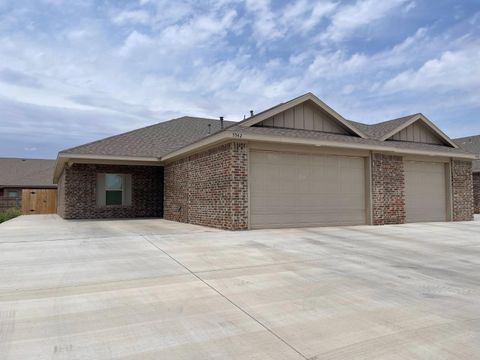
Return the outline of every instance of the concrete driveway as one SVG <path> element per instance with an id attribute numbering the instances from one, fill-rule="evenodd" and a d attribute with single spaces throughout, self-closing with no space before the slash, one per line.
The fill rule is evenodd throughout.
<path id="1" fill-rule="evenodd" d="M 0 225 L 0 359 L 334 359 L 480 359 L 480 221 L 465 223 L 438 223 L 375 227 L 367 226 L 228 232 L 159 220 L 93 221 L 64 221 L 56 216 L 27 216 Z"/>

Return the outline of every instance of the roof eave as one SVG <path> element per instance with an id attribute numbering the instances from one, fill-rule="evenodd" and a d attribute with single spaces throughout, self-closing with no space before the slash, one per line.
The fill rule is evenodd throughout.
<path id="1" fill-rule="evenodd" d="M 93 154 L 74 154 L 64 153 L 60 152 L 57 156 L 54 172 L 53 180 L 54 184 L 57 184 L 60 177 L 66 164 L 70 161 L 80 161 L 84 160 L 111 161 L 119 161 L 141 163 L 159 163 L 160 159 L 157 157 L 150 157 L 128 156 L 97 155 Z"/>
<path id="2" fill-rule="evenodd" d="M 318 146 L 354 149 L 405 154 L 448 157 L 462 159 L 476 159 L 475 155 L 464 153 L 453 153 L 445 151 L 414 149 L 405 149 L 388 146 L 383 146 L 367 144 L 349 143 L 327 140 L 308 139 L 285 136 L 273 136 L 254 134 L 249 134 L 227 130 L 223 132 L 199 142 L 190 145 L 184 148 L 172 152 L 161 158 L 162 161 L 172 161 L 186 156 L 217 144 L 228 141 L 258 141 L 295 144 L 304 145 Z"/>

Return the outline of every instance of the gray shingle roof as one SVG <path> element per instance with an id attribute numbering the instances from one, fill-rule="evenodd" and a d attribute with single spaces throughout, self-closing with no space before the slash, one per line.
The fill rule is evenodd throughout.
<path id="1" fill-rule="evenodd" d="M 469 154 L 464 150 L 446 146 L 418 143 L 398 141 L 382 141 L 375 139 L 366 139 L 344 135 L 304 130 L 297 130 L 277 128 L 259 127 L 235 127 L 235 131 L 238 132 L 263 135 L 309 139 L 332 141 L 340 143 L 351 143 L 393 148 L 411 150 L 417 150 L 441 152 L 445 153 L 445 156 L 454 154 L 461 155 Z"/>
<path id="2" fill-rule="evenodd" d="M 476 135 L 478 136 L 473 136 L 454 139 L 454 142 L 463 149 L 478 156 L 480 159 L 480 135 Z M 473 170 L 476 172 L 480 172 L 480 160 L 475 160 L 473 163 Z"/>
<path id="3" fill-rule="evenodd" d="M 55 160 L 35 159 L 9 158 L 0 158 L 0 187 L 57 187 L 53 182 L 53 173 L 55 165 Z"/>
<path id="4" fill-rule="evenodd" d="M 419 114 L 414 114 L 407 116 L 386 121 L 374 124 L 366 124 L 349 120 L 348 121 L 371 138 L 376 139 L 380 139 L 387 134 L 411 120 L 411 119 Z"/>
<path id="5" fill-rule="evenodd" d="M 221 129 L 219 120 L 213 119 L 190 117 L 185 116 L 117 135 L 72 148 L 64 150 L 59 153 L 64 154 L 95 155 L 118 156 L 143 157 L 160 157 L 203 138 L 209 135 L 209 123 L 211 126 L 210 130 L 212 134 Z M 225 120 L 224 125 L 226 127 L 234 123 Z"/>
<path id="6" fill-rule="evenodd" d="M 221 131 L 220 120 L 185 116 L 104 139 L 59 152 L 64 155 L 72 154 L 81 155 L 144 157 L 160 158 L 172 152 L 183 148 L 209 136 Z M 358 129 L 369 137 L 365 140 L 359 137 L 330 134 L 312 131 L 258 127 L 252 127 L 240 126 L 243 122 L 253 119 L 249 118 L 239 122 L 224 121 L 224 128 L 230 130 L 261 133 L 270 135 L 323 139 L 346 143 L 358 143 L 386 147 L 394 147 L 400 149 L 438 151 L 447 154 L 467 154 L 461 150 L 444 146 L 392 141 L 385 142 L 380 140 L 382 137 L 400 127 L 419 114 L 411 115 L 371 125 L 353 121 L 347 120 L 351 126 Z M 211 127 L 209 135 L 209 123 Z"/>

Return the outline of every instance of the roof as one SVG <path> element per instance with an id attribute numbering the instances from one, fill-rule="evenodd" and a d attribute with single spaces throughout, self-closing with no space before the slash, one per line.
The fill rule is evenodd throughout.
<path id="1" fill-rule="evenodd" d="M 476 155 L 480 158 L 480 135 L 466 137 L 454 139 L 455 142 L 462 148 L 467 151 Z M 473 171 L 476 172 L 480 172 L 480 159 L 478 160 L 474 160 L 473 163 Z"/>
<path id="2" fill-rule="evenodd" d="M 53 174 L 55 166 L 55 160 L 37 159 L 9 158 L 0 158 L 0 187 L 57 187 L 53 182 Z"/>
<path id="3" fill-rule="evenodd" d="M 366 134 L 371 138 L 376 139 L 380 139 L 389 133 L 409 122 L 410 120 L 419 115 L 420 114 L 414 114 L 406 116 L 386 121 L 374 124 L 366 124 L 350 120 L 348 120 L 352 125 L 358 128 Z"/>
<path id="4" fill-rule="evenodd" d="M 446 135 L 424 116 L 419 113 L 371 125 L 347 120 L 310 92 L 288 101 L 277 105 L 239 122 L 225 121 L 223 130 L 219 120 L 186 116 L 128 132 L 66 150 L 60 152 L 55 177 L 58 178 L 64 165 L 69 159 L 82 158 L 93 160 L 102 159 L 113 161 L 138 161 L 156 164 L 159 160 L 168 161 L 189 152 L 194 152 L 205 146 L 209 146 L 216 142 L 236 138 L 239 133 L 246 134 L 243 138 L 280 137 L 279 141 L 308 142 L 323 143 L 332 146 L 364 148 L 397 152 L 413 153 L 417 152 L 434 156 L 449 156 L 461 158 L 472 158 L 471 154 L 461 149 Z M 350 135 L 331 134 L 313 131 L 262 127 L 254 127 L 255 124 L 306 101 L 313 102 L 349 130 Z M 447 146 L 387 140 L 393 134 L 418 120 L 422 121 L 441 137 Z"/>
<path id="5" fill-rule="evenodd" d="M 185 116 L 124 133 L 61 151 L 60 154 L 93 155 L 116 156 L 143 157 L 149 157 L 158 158 L 164 155 L 205 137 L 218 131 L 221 130 L 220 121 L 215 119 L 192 117 Z M 224 121 L 224 128 L 235 122 Z"/>

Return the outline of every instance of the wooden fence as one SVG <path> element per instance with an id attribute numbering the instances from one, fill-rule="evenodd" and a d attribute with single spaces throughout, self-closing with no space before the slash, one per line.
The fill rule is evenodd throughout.
<path id="1" fill-rule="evenodd" d="M 56 213 L 57 205 L 57 189 L 23 189 L 22 194 L 22 211 L 24 215 L 35 214 L 51 214 Z"/>
<path id="2" fill-rule="evenodd" d="M 8 197 L 0 196 L 0 211 L 1 211 L 12 208 L 21 208 L 21 198 L 19 197 Z"/>

